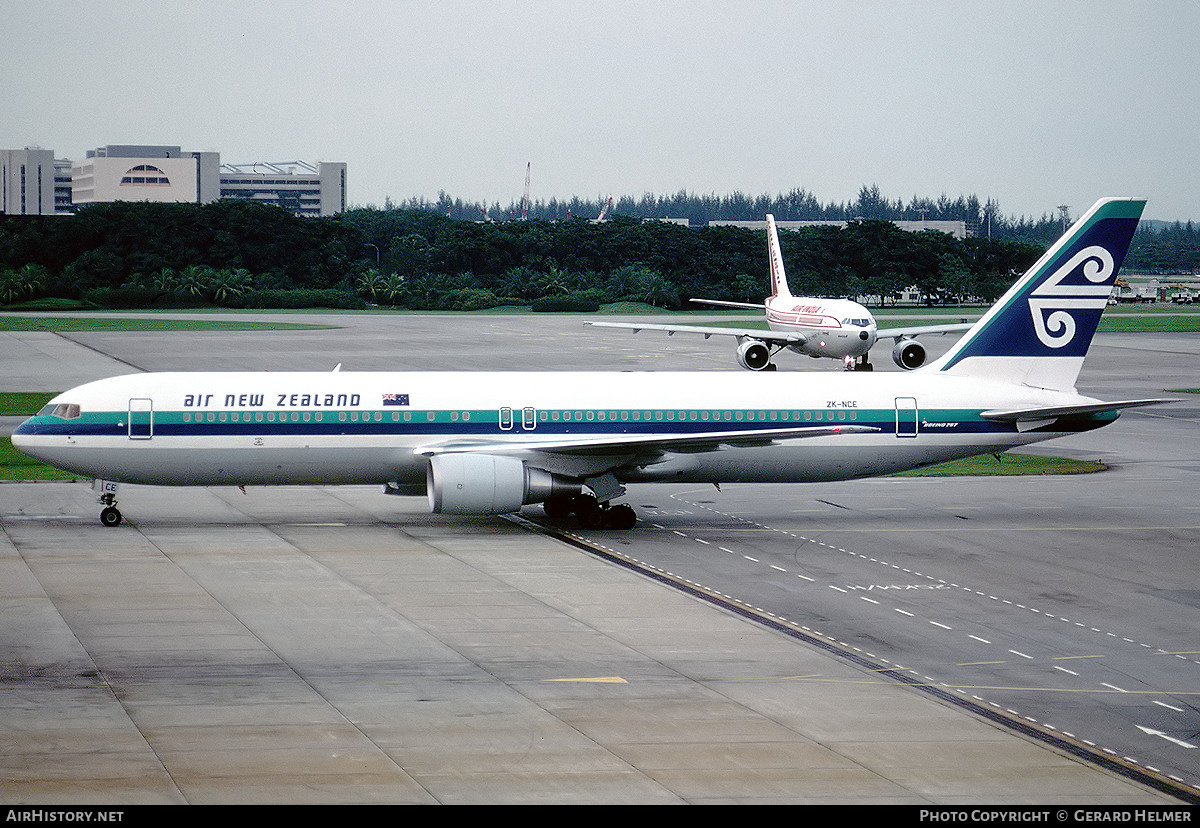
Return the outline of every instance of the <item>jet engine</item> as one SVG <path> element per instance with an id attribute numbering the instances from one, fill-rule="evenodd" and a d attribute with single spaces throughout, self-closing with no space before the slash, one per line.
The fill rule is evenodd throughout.
<path id="1" fill-rule="evenodd" d="M 901 339 L 896 344 L 893 350 L 892 357 L 897 365 L 907 370 L 911 370 L 919 367 L 925 362 L 926 354 L 925 347 L 915 340 L 909 339 Z"/>
<path id="2" fill-rule="evenodd" d="M 540 469 L 529 468 L 518 458 L 496 455 L 465 453 L 448 453 L 431 456 L 427 474 L 427 491 L 431 512 L 443 514 L 482 515 L 506 514 L 517 511 L 526 504 L 543 502 L 551 498 L 577 494 L 581 492 L 581 485 Z"/>
<path id="3" fill-rule="evenodd" d="M 747 339 L 739 344 L 737 351 L 737 358 L 741 366 L 749 370 L 757 371 L 764 370 L 770 363 L 770 350 L 763 342 L 753 339 Z"/>

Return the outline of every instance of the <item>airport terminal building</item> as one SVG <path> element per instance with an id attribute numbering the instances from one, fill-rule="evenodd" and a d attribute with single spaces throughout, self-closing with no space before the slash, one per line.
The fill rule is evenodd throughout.
<path id="1" fill-rule="evenodd" d="M 28 147 L 21 150 L 0 150 L 0 215 L 49 215 L 72 212 L 71 201 L 71 162 L 66 159 L 55 159 L 53 151 L 34 147 Z"/>
<path id="2" fill-rule="evenodd" d="M 891 222 L 900 229 L 912 232 L 920 232 L 926 230 L 935 230 L 962 239 L 968 236 L 966 221 L 942 221 L 938 220 L 918 221 L 895 220 Z M 776 222 L 778 229 L 795 230 L 807 227 L 820 226 L 845 227 L 848 222 L 831 220 L 813 221 L 788 221 L 782 220 Z M 732 226 L 759 230 L 763 230 L 767 227 L 765 220 L 715 220 L 710 222 L 708 226 Z"/>
<path id="3" fill-rule="evenodd" d="M 0 214 L 15 215 L 71 214 L 80 205 L 121 201 L 145 201 L 161 203 L 208 203 L 220 200 L 243 200 L 276 205 L 302 216 L 329 216 L 346 210 L 346 163 L 290 161 L 222 165 L 219 152 L 184 152 L 180 146 L 148 145 L 110 145 L 87 151 L 84 160 L 55 159 L 50 149 L 0 150 Z"/>

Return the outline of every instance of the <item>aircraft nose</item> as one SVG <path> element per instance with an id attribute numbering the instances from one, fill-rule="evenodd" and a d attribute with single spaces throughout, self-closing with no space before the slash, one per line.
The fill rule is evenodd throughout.
<path id="1" fill-rule="evenodd" d="M 24 454 L 32 456 L 29 450 L 31 446 L 31 442 L 28 436 L 34 433 L 34 429 L 31 423 L 31 419 L 27 419 L 18 425 L 11 434 L 10 440 L 13 447 Z"/>
<path id="2" fill-rule="evenodd" d="M 28 456 L 36 459 L 43 460 L 38 449 L 44 445 L 43 441 L 36 439 L 43 434 L 36 421 L 37 417 L 32 417 L 23 421 L 15 428 L 10 436 L 10 443 L 15 449 Z"/>

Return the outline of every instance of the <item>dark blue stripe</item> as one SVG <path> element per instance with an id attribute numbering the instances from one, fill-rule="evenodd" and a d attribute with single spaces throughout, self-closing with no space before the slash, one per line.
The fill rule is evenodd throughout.
<path id="1" fill-rule="evenodd" d="M 245 436 L 249 437 L 294 436 L 324 437 L 350 435 L 413 437 L 425 436 L 490 437 L 509 435 L 595 436 L 650 435 L 683 436 L 717 431 L 728 432 L 744 432 L 748 437 L 763 430 L 794 427 L 861 426 L 878 429 L 881 434 L 894 434 L 897 429 L 894 417 L 876 421 L 862 419 L 851 421 L 764 421 L 742 422 L 706 421 L 602 422 L 539 422 L 536 429 L 525 430 L 518 425 L 503 431 L 494 423 L 396 422 L 274 422 L 154 423 L 154 437 L 185 436 Z M 130 431 L 127 425 L 107 424 L 82 425 L 64 422 L 25 422 L 15 432 L 25 434 L 126 437 Z M 1010 423 L 970 418 L 957 421 L 954 427 L 921 427 L 921 433 L 979 434 L 986 433 L 1011 433 L 1017 429 Z M 1045 430 L 1059 430 L 1051 426 Z"/>

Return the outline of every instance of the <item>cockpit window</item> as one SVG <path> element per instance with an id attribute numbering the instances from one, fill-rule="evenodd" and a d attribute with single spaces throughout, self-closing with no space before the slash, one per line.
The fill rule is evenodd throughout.
<path id="1" fill-rule="evenodd" d="M 869 327 L 869 320 L 864 318 L 847 318 L 842 320 L 842 326 Z"/>
<path id="2" fill-rule="evenodd" d="M 81 413 L 79 404 L 74 404 L 60 403 L 52 407 L 48 406 L 39 413 L 47 414 L 64 419 L 74 419 L 80 417 Z"/>

